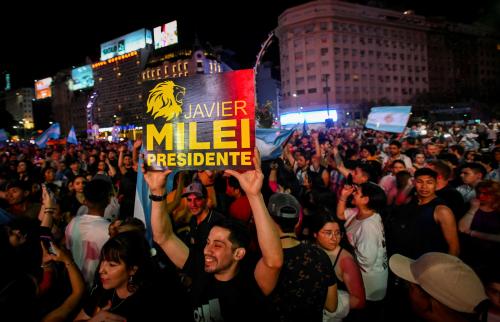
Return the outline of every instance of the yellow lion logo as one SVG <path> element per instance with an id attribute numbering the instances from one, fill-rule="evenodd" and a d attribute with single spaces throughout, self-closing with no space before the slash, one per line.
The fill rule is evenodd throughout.
<path id="1" fill-rule="evenodd" d="M 151 114 L 155 119 L 158 117 L 164 117 L 168 121 L 179 116 L 182 111 L 182 100 L 186 92 L 186 88 L 177 85 L 172 81 L 166 81 L 158 84 L 151 90 L 147 102 L 147 112 Z"/>

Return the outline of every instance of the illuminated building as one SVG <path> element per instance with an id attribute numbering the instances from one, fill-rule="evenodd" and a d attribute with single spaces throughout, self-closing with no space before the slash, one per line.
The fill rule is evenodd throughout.
<path id="1" fill-rule="evenodd" d="M 340 110 L 339 118 L 358 118 L 365 114 L 369 105 L 382 100 L 398 104 L 409 104 L 416 99 L 424 97 L 439 97 L 440 101 L 467 101 L 474 98 L 494 102 L 500 87 L 500 42 L 497 34 L 483 27 L 463 25 L 416 15 L 411 11 L 400 12 L 376 8 L 334 0 L 318 0 L 287 9 L 279 16 L 276 34 L 280 41 L 280 56 L 282 95 L 281 113 L 315 110 L 322 110 L 327 108 Z"/>
<path id="2" fill-rule="evenodd" d="M 6 109 L 13 117 L 13 119 L 17 121 L 19 125 L 16 125 L 20 128 L 29 129 L 33 129 L 34 127 L 33 106 L 33 102 L 35 95 L 33 88 L 19 88 L 21 89 L 8 91 L 5 94 L 5 101 Z"/>

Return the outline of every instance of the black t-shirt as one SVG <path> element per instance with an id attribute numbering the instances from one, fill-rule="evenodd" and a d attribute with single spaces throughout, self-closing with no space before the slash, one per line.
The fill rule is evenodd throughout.
<path id="1" fill-rule="evenodd" d="M 83 309 L 86 314 L 91 317 L 97 314 L 101 308 L 106 307 L 110 301 L 112 306 L 108 311 L 123 317 L 128 321 L 156 321 L 160 320 L 177 321 L 192 321 L 185 316 L 175 305 L 172 299 L 176 295 L 169 289 L 168 285 L 155 281 L 155 283 L 139 288 L 135 293 L 124 299 L 118 297 L 114 290 L 105 290 L 101 287 L 94 288 L 88 300 Z"/>
<path id="2" fill-rule="evenodd" d="M 254 276 L 254 268 L 253 261 L 243 261 L 240 265 L 240 269 L 234 278 L 229 281 L 224 282 L 216 280 L 213 274 L 205 273 L 204 266 L 200 266 L 192 252 L 191 251 L 183 270 L 193 279 L 191 294 L 191 299 L 193 310 L 194 322 L 219 322 L 246 321 L 259 322 L 268 321 L 269 317 L 265 309 L 265 297 L 258 286 Z"/>
<path id="3" fill-rule="evenodd" d="M 291 322 L 296 321 L 322 321 L 323 315 L 323 309 L 325 304 L 328 288 L 336 283 L 336 276 L 329 258 L 323 250 L 312 244 L 302 243 L 300 245 L 290 248 L 284 248 L 284 262 L 277 285 L 270 297 L 271 303 L 271 309 L 274 311 L 275 321 Z"/>

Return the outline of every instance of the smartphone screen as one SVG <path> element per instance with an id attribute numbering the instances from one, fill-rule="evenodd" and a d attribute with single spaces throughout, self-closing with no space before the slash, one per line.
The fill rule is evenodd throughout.
<path id="1" fill-rule="evenodd" d="M 40 238 L 43 243 L 45 248 L 49 253 L 49 254 L 56 255 L 57 255 L 57 253 L 52 245 L 53 241 L 52 242 L 52 237 L 48 236 L 40 236 Z"/>

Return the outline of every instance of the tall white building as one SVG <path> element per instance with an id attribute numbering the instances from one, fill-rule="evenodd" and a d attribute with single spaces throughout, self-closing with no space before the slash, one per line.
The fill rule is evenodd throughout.
<path id="1" fill-rule="evenodd" d="M 12 90 L 6 93 L 6 108 L 9 113 L 13 116 L 14 120 L 19 121 L 19 127 L 22 127 L 26 129 L 30 129 L 34 128 L 33 109 L 32 103 L 35 97 L 34 90 L 33 88 L 21 88 L 17 90 Z"/>
<path id="2" fill-rule="evenodd" d="M 335 0 L 318 0 L 288 9 L 279 16 L 277 34 L 280 45 L 281 80 L 282 88 L 282 113 L 305 111 L 322 110 L 327 108 L 340 110 L 339 117 L 353 111 L 364 102 L 386 99 L 392 102 L 403 104 L 407 102 L 416 94 L 429 91 L 426 28 L 425 18 L 409 12 L 405 13 L 359 5 Z"/>

